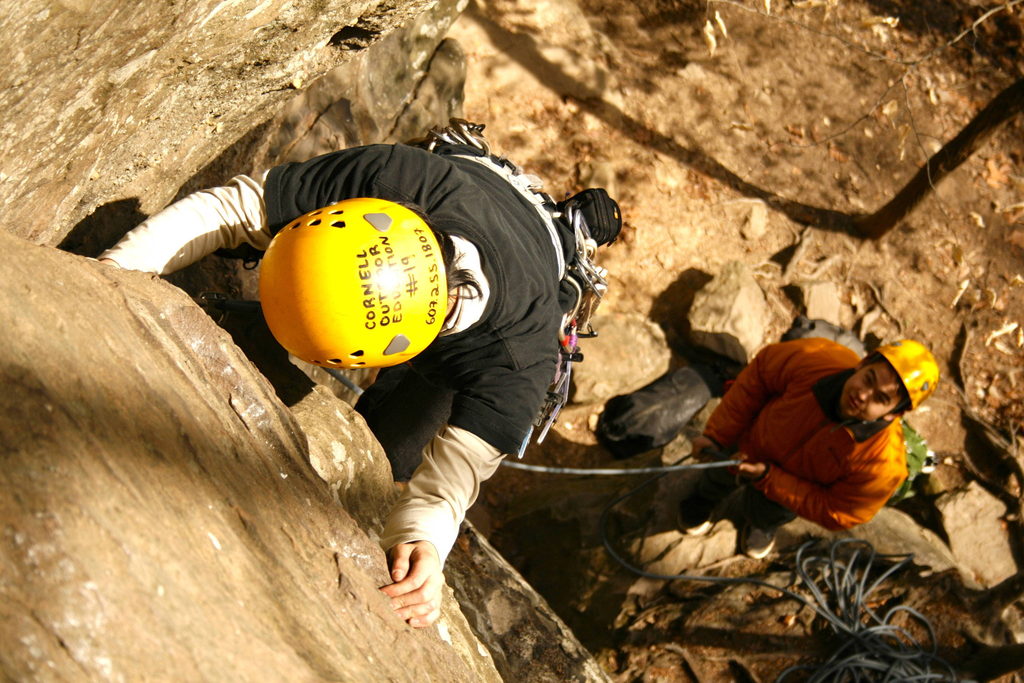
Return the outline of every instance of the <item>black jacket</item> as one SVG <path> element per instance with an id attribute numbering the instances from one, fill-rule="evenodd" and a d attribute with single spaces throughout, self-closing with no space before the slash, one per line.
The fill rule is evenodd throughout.
<path id="1" fill-rule="evenodd" d="M 410 363 L 430 381 L 455 391 L 449 424 L 469 430 L 505 453 L 515 452 L 526 435 L 554 373 L 561 311 L 558 301 L 559 277 L 551 238 L 536 210 L 502 177 L 475 162 L 404 145 L 373 145 L 337 151 L 302 163 L 288 163 L 271 169 L 264 189 L 270 229 L 275 233 L 297 216 L 347 198 L 372 197 L 411 203 L 421 208 L 437 230 L 470 240 L 480 251 L 481 264 L 490 285 L 490 297 L 481 319 L 466 331 L 439 337 Z"/>

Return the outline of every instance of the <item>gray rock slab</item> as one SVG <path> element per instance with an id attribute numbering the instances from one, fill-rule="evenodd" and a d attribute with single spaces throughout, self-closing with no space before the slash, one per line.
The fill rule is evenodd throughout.
<path id="1" fill-rule="evenodd" d="M 390 5 L 329 0 L 315 3 L 271 3 L 254 0 L 226 3 L 213 0 L 188 0 L 176 3 L 129 3 L 107 0 L 91 2 L 29 3 L 6 0 L 0 5 L 5 37 L 0 48 L 0 104 L 6 114 L 0 122 L 0 153 L 6 161 L 0 182 L 0 201 L 6 229 L 38 243 L 56 244 L 78 224 L 101 208 L 97 222 L 113 214 L 149 214 L 167 204 L 183 184 L 309 85 L 335 67 L 350 60 L 436 3 L 412 0 Z"/>
<path id="2" fill-rule="evenodd" d="M 991 586 L 1017 573 L 1017 567 L 1010 548 L 1007 530 L 1001 519 L 1006 513 L 1005 505 L 989 493 L 976 482 L 972 481 L 965 488 L 944 494 L 935 502 L 942 516 L 943 526 L 950 540 L 950 546 L 965 580 L 974 580 L 985 586 Z"/>
<path id="3" fill-rule="evenodd" d="M 645 317 L 637 314 L 608 313 L 595 316 L 593 325 L 599 336 L 580 340 L 584 361 L 573 365 L 571 400 L 575 403 L 584 404 L 604 401 L 613 396 L 631 392 L 647 384 L 663 374 L 670 368 L 671 354 L 663 330 Z"/>
<path id="4" fill-rule="evenodd" d="M 742 364 L 747 364 L 765 340 L 765 332 L 771 324 L 771 314 L 763 292 L 749 268 L 741 262 L 735 261 L 724 264 L 719 273 L 696 294 L 689 313 L 690 333 L 692 343 L 733 359 Z"/>
<path id="5" fill-rule="evenodd" d="M 841 302 L 838 288 L 835 283 L 819 281 L 805 281 L 797 284 L 801 292 L 804 311 L 807 318 L 824 320 L 836 325 L 840 325 L 841 317 Z"/>

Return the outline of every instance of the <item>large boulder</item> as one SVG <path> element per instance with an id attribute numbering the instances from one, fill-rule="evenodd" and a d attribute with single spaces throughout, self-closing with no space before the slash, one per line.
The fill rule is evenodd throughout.
<path id="1" fill-rule="evenodd" d="M 514 573 L 496 553 L 462 557 L 473 549 L 463 544 L 454 549 L 450 577 L 461 597 L 487 595 L 490 624 L 468 623 L 449 589 L 440 621 L 431 629 L 416 632 L 397 619 L 379 588 L 388 581 L 385 557 L 377 542 L 385 513 L 397 494 L 382 449 L 350 406 L 291 366 L 283 350 L 271 348 L 260 317 L 226 326 L 250 357 L 184 293 L 153 275 L 119 270 L 0 232 L 0 247 L 11 261 L 0 279 L 0 323 L 10 336 L 0 356 L 2 457 L 0 473 L 0 563 L 6 568 L 0 586 L 0 639 L 21 645 L 0 652 L 0 668 L 14 679 L 134 680 L 170 671 L 178 678 L 197 680 L 402 680 L 501 681 L 488 645 L 501 653 L 508 680 L 522 679 L 529 657 L 510 658 L 517 638 L 545 648 L 545 664 L 553 671 L 581 671 L 576 680 L 600 680 L 595 663 L 567 629 L 537 608 L 544 603 L 523 581 L 494 579 Z M 514 632 L 493 629 L 501 622 L 517 624 Z M 473 630 L 483 627 L 488 639 L 481 643 Z M 502 611 L 521 602 L 534 609 Z"/>
<path id="2" fill-rule="evenodd" d="M 691 341 L 696 345 L 732 359 L 743 365 L 749 362 L 765 341 L 765 332 L 771 324 L 771 314 L 764 294 L 748 266 L 735 260 L 724 265 L 719 273 L 695 295 L 689 315 Z"/>
<path id="3" fill-rule="evenodd" d="M 976 482 L 971 481 L 965 488 L 942 494 L 936 502 L 953 553 L 960 565 L 960 570 L 966 582 L 976 581 L 985 586 L 991 586 L 1016 574 L 1018 570 L 1011 547 L 1007 528 L 1002 519 L 1007 513 L 1006 506 Z"/>
<path id="4" fill-rule="evenodd" d="M 496 680 L 529 676 L 522 657 L 507 658 L 512 637 L 567 645 L 548 653 L 551 671 L 592 671 L 596 665 L 570 633 L 546 617 L 515 616 L 515 633 L 480 632 L 487 625 L 465 620 L 452 591 L 446 590 L 442 616 L 433 628 L 415 632 L 395 617 L 379 587 L 388 581 L 384 555 L 377 543 L 384 516 L 397 494 L 385 456 L 351 405 L 315 383 L 271 339 L 259 315 L 203 310 L 181 290 L 158 277 L 112 269 L 76 255 L 93 255 L 174 197 L 242 172 L 356 143 L 402 140 L 459 114 L 464 66 L 460 47 L 442 37 L 466 0 L 302 4 L 187 0 L 153 5 L 100 2 L 16 3 L 3 0 L 5 65 L 0 247 L 11 262 L 0 274 L 0 325 L 12 337 L 0 352 L 0 668 L 11 679 L 138 680 L 170 676 L 186 680 Z M 525 584 L 472 583 L 511 571 L 497 554 L 475 557 L 470 569 L 448 572 L 461 597 L 487 594 L 497 621 L 511 620 L 492 606 L 544 602 Z M 242 269 L 211 258 L 167 279 L 192 293 L 211 288 L 254 297 L 252 276 L 236 282 Z M 450 555 L 451 567 L 466 566 L 464 545 Z"/>
<path id="5" fill-rule="evenodd" d="M 671 362 L 671 353 L 662 330 L 654 323 L 639 314 L 608 313 L 595 316 L 593 325 L 599 336 L 580 340 L 580 348 L 585 360 L 573 366 L 571 401 L 578 404 L 601 402 L 615 395 L 629 393 L 656 379 L 668 370 Z"/>

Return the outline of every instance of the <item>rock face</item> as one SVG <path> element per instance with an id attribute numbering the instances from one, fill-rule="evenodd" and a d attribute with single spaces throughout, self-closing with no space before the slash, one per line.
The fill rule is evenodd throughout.
<path id="1" fill-rule="evenodd" d="M 442 37 L 466 1 L 376 3 L 186 2 L 154 5 L 101 2 L 17 3 L 0 0 L 5 21 L 3 102 L 0 247 L 11 264 L 0 271 L 2 413 L 0 419 L 0 671 L 14 680 L 422 680 L 469 681 L 527 680 L 520 666 L 565 676 L 550 680 L 603 680 L 596 663 L 526 584 L 486 578 L 515 573 L 494 553 L 477 556 L 464 544 L 453 550 L 441 620 L 432 628 L 415 632 L 396 619 L 378 587 L 389 580 L 377 533 L 396 493 L 384 453 L 350 405 L 291 365 L 258 316 L 231 313 L 215 322 L 181 290 L 153 276 L 112 269 L 87 259 L 177 195 L 250 171 L 346 145 L 408 138 L 459 113 L 464 72 L 460 48 Z M 169 279 L 187 291 L 252 291 L 253 277 L 219 259 L 210 259 Z M 515 623 L 513 633 L 462 615 L 455 595 L 476 615 L 478 598 L 497 623 Z M 506 615 L 493 607 L 516 604 L 534 607 Z M 507 641 L 560 644 L 530 650 Z"/>
<path id="2" fill-rule="evenodd" d="M 445 572 L 450 577 L 454 575 L 466 579 L 451 581 L 464 613 L 494 657 L 495 665 L 506 681 L 528 680 L 532 683 L 559 683 L 610 682 L 609 678 L 593 658 L 570 633 L 561 620 L 514 569 L 507 565 L 494 548 L 471 526 L 466 524 L 457 541 L 458 551 L 449 562 Z M 484 576 L 477 576 L 478 567 L 489 566 L 493 569 Z"/>
<path id="3" fill-rule="evenodd" d="M 0 430 L 4 435 L 0 506 L 2 520 L 0 608 L 4 644 L 1 667 L 14 680 L 38 677 L 137 680 L 163 671 L 185 680 L 417 680 L 428 669 L 444 680 L 500 680 L 451 599 L 437 629 L 416 633 L 394 617 L 378 587 L 387 582 L 386 563 L 375 539 L 376 523 L 360 523 L 334 500 L 309 463 L 310 445 L 362 464 L 338 499 L 377 498 L 374 488 L 387 491 L 388 470 L 381 450 L 342 401 L 318 392 L 293 414 L 225 333 L 177 289 L 152 276 L 115 269 L 0 233 L 0 246 L 11 260 L 0 290 L 0 323 L 9 334 L 0 369 L 4 390 Z M 302 430 L 301 421 L 316 412 L 332 436 Z M 385 656 L 384 644 L 402 657 Z"/>
<path id="4" fill-rule="evenodd" d="M 326 1 L 313 3 L 195 0 L 178 3 L 126 3 L 108 0 L 49 3 L 3 0 L 4 38 L 0 54 L 4 69 L 0 99 L 5 115 L 0 125 L 0 152 L 6 161 L 0 183 L 0 204 L 8 230 L 36 242 L 53 244 L 100 206 L 119 201 L 135 202 L 135 210 L 148 214 L 165 205 L 182 184 L 233 143 L 272 115 L 307 85 L 432 6 L 427 0 L 406 0 L 396 3 Z"/>

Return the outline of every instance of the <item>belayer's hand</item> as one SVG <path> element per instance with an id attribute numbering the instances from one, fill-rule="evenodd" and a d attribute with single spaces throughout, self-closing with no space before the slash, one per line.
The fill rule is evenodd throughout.
<path id="1" fill-rule="evenodd" d="M 438 554 L 432 543 L 424 540 L 395 545 L 388 553 L 390 572 L 393 583 L 381 588 L 382 592 L 391 598 L 391 603 L 398 616 L 415 628 L 423 628 L 431 625 L 439 617 L 444 579 Z"/>
<path id="2" fill-rule="evenodd" d="M 717 452 L 717 448 L 714 441 L 702 435 L 692 439 L 692 444 L 691 457 L 700 462 L 705 462 L 714 460 Z"/>
<path id="3" fill-rule="evenodd" d="M 746 454 L 740 453 L 739 457 L 744 461 L 736 467 L 737 474 L 742 478 L 750 480 L 758 480 L 764 477 L 767 473 L 769 466 L 763 462 L 755 462 L 750 460 Z"/>

